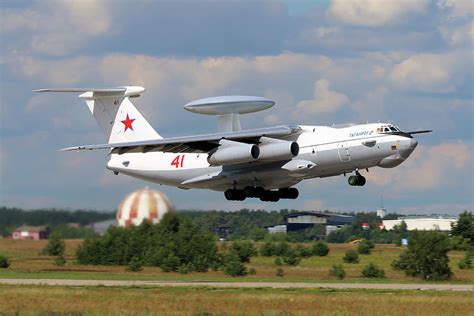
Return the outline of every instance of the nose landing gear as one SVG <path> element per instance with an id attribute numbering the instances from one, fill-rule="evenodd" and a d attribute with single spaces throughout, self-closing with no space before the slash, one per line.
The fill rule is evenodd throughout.
<path id="1" fill-rule="evenodd" d="M 363 176 L 357 171 L 356 170 L 356 175 L 353 175 L 348 178 L 348 181 L 349 185 L 354 186 L 364 186 L 366 183 L 366 178 Z"/>

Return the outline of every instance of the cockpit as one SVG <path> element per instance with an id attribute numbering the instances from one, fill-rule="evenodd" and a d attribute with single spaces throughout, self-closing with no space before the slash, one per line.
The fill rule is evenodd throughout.
<path id="1" fill-rule="evenodd" d="M 384 125 L 376 129 L 376 133 L 384 133 L 397 132 L 401 132 L 401 130 L 397 127 L 390 124 L 386 125 Z"/>

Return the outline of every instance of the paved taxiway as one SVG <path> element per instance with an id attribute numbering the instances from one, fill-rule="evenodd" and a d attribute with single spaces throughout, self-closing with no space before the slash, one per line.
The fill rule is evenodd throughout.
<path id="1" fill-rule="evenodd" d="M 474 291 L 474 284 L 433 284 L 429 283 L 417 284 L 403 284 L 341 283 L 302 283 L 268 282 L 209 282 L 205 281 L 201 282 L 197 281 L 192 282 L 170 281 L 129 280 L 82 280 L 60 279 L 0 279 L 0 284 L 27 285 L 73 286 L 117 286 L 121 287 L 126 286 L 147 286 L 170 287 L 208 287 L 231 288 L 272 288 L 289 289 L 293 288 L 324 289 L 362 289 L 385 290 L 425 290 L 448 291 Z"/>

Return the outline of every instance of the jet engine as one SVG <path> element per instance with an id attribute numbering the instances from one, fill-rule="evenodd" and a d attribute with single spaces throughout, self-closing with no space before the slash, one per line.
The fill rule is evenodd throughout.
<path id="1" fill-rule="evenodd" d="M 299 145 L 295 142 L 280 140 L 263 137 L 259 139 L 261 143 L 259 147 L 260 151 L 259 160 L 264 161 L 285 160 L 290 159 L 298 155 L 299 151 Z"/>
<path id="2" fill-rule="evenodd" d="M 208 161 L 210 165 L 228 165 L 249 162 L 253 161 L 259 158 L 260 150 L 258 146 L 253 144 L 249 144 L 232 141 L 223 139 L 219 142 L 219 146 L 217 150 L 208 157 Z"/>

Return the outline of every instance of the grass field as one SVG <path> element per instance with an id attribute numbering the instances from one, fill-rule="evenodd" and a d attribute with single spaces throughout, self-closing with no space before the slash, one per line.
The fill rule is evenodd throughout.
<path id="1" fill-rule="evenodd" d="M 66 314 L 77 315 L 85 314 L 102 315 L 174 315 L 178 314 L 199 315 L 367 315 L 471 315 L 474 305 L 471 293 L 383 291 L 325 290 L 230 289 L 196 288 L 157 288 L 135 287 L 129 288 L 77 287 L 19 286 L 0 286 L 0 311 L 9 314 L 17 313 L 21 315 L 35 314 L 50 315 Z"/>
<path id="2" fill-rule="evenodd" d="M 164 273 L 159 268 L 147 267 L 140 272 L 127 272 L 123 266 L 90 266 L 78 265 L 74 263 L 74 253 L 81 240 L 66 240 L 66 255 L 69 263 L 62 267 L 54 265 L 52 258 L 40 254 L 42 248 L 46 245 L 46 241 L 19 241 L 4 239 L 0 241 L 0 254 L 6 254 L 11 260 L 11 266 L 7 269 L 0 269 L 0 278 L 53 278 L 76 279 L 128 279 L 151 280 L 182 280 L 229 281 L 238 280 L 239 282 L 252 281 L 305 282 L 341 282 L 328 276 L 328 269 L 335 263 L 342 263 L 342 257 L 347 249 L 354 249 L 355 245 L 341 244 L 331 244 L 329 256 L 323 257 L 313 257 L 302 260 L 298 267 L 284 267 L 284 277 L 275 277 L 275 268 L 272 257 L 253 257 L 248 267 L 252 267 L 257 271 L 256 275 L 234 278 L 225 275 L 220 271 L 210 271 L 206 273 L 192 273 L 188 274 L 170 273 Z M 377 245 L 371 255 L 361 255 L 360 264 L 343 264 L 347 274 L 345 282 L 421 283 L 419 279 L 406 277 L 403 272 L 395 271 L 390 267 L 392 260 L 397 259 L 403 248 L 390 245 Z M 474 283 L 474 270 L 462 270 L 457 267 L 457 263 L 463 256 L 463 252 L 450 252 L 451 266 L 454 273 L 454 278 L 446 283 Z M 385 269 L 387 279 L 366 279 L 360 277 L 360 270 L 369 262 L 373 262 Z"/>
<path id="3" fill-rule="evenodd" d="M 0 315 L 193 315 L 405 315 L 472 315 L 474 301 L 472 292 L 412 291 L 388 290 L 364 290 L 280 289 L 188 287 L 136 287 L 70 286 L 0 285 Z M 0 254 L 5 254 L 12 260 L 9 269 L 0 269 L 0 278 L 39 278 L 121 280 L 230 281 L 326 282 L 342 282 L 328 277 L 328 270 L 333 263 L 341 263 L 344 252 L 356 246 L 334 244 L 330 245 L 330 254 L 326 257 L 315 257 L 304 259 L 298 267 L 283 267 L 285 274 L 283 278 L 275 276 L 274 258 L 254 257 L 248 267 L 256 268 L 256 275 L 234 278 L 225 275 L 220 271 L 184 274 L 162 272 L 159 268 L 146 267 L 142 272 L 127 272 L 123 266 L 87 266 L 74 264 L 74 253 L 81 240 L 66 240 L 66 254 L 68 261 L 64 267 L 55 266 L 51 257 L 41 255 L 41 249 L 46 245 L 46 241 L 17 241 L 0 239 Z M 343 264 L 348 275 L 344 282 L 420 283 L 419 279 L 409 278 L 390 267 L 391 262 L 400 255 L 401 248 L 388 245 L 377 245 L 372 254 L 361 257 L 361 264 Z M 459 270 L 455 264 L 463 256 L 463 252 L 451 252 L 450 256 L 454 277 L 449 283 L 474 283 L 474 270 Z M 386 269 L 387 278 L 372 280 L 359 277 L 362 267 L 370 261 Z"/>

